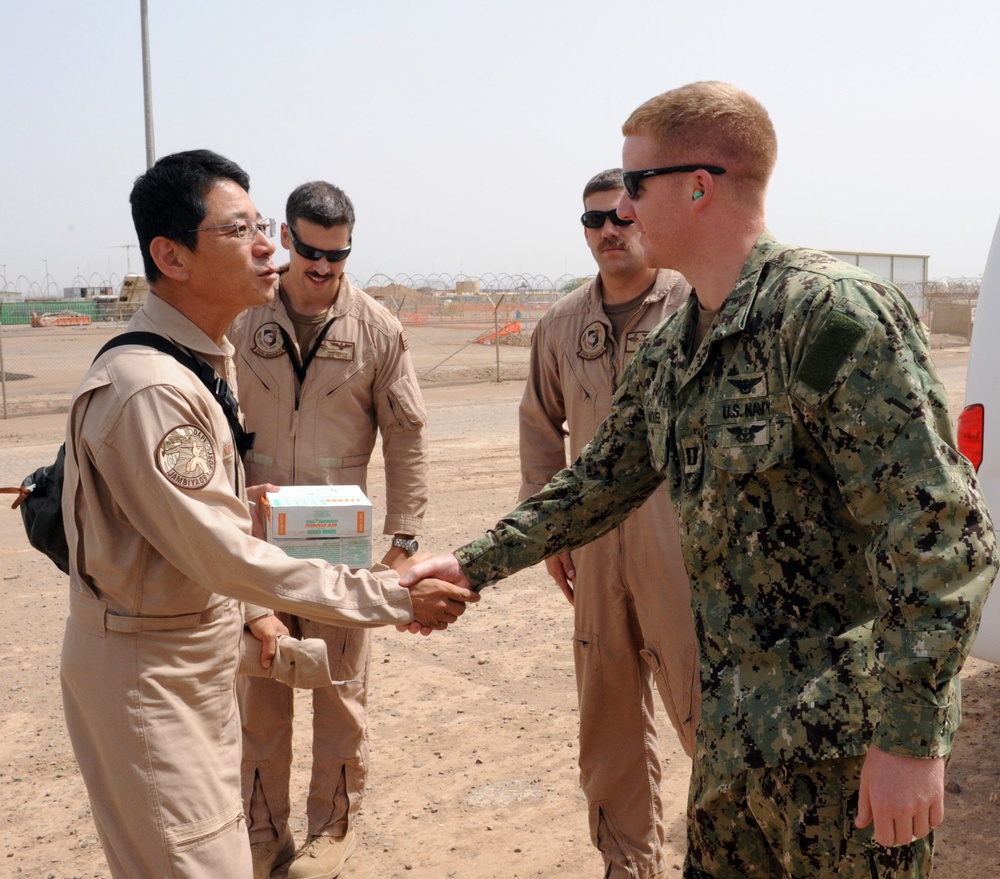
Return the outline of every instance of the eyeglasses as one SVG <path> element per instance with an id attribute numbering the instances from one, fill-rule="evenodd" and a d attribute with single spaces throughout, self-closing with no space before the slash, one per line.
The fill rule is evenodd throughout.
<path id="1" fill-rule="evenodd" d="M 324 257 L 330 263 L 339 262 L 347 258 L 351 251 L 352 247 L 352 243 L 350 239 L 347 246 L 338 250 L 323 250 L 309 246 L 301 242 L 296 236 L 290 224 L 289 223 L 288 229 L 294 250 L 301 256 L 310 261 L 317 261 Z"/>
<path id="2" fill-rule="evenodd" d="M 201 227 L 196 229 L 188 230 L 188 233 L 222 229 L 232 229 L 238 238 L 243 239 L 254 238 L 258 233 L 262 233 L 268 238 L 273 238 L 276 228 L 276 220 L 269 218 L 254 221 L 240 220 L 231 223 L 208 227 Z"/>
<path id="3" fill-rule="evenodd" d="M 626 171 L 622 172 L 622 180 L 623 186 L 628 196 L 633 199 L 637 197 L 640 183 L 645 179 L 654 176 L 703 170 L 713 175 L 721 175 L 726 173 L 726 169 L 718 166 L 697 164 L 685 164 L 687 165 L 670 166 L 644 170 Z"/>
<path id="4" fill-rule="evenodd" d="M 584 227 L 590 229 L 601 229 L 605 224 L 606 220 L 610 219 L 613 225 L 620 227 L 634 224 L 632 220 L 621 219 L 618 215 L 615 209 L 606 211 L 594 210 L 589 210 L 583 213 L 581 217 L 581 222 Z"/>

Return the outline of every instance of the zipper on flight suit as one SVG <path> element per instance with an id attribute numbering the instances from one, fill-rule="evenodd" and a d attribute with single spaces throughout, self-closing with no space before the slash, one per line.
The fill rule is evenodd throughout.
<path id="1" fill-rule="evenodd" d="M 301 396 L 301 392 L 307 376 L 308 370 L 336 317 L 330 318 L 318 334 L 310 350 L 301 363 L 287 331 L 279 323 L 278 327 L 283 339 L 285 349 L 293 368 L 296 377 L 294 407 L 292 415 L 291 434 L 293 454 L 292 470 L 293 474 L 297 466 L 297 434 Z"/>
<path id="2" fill-rule="evenodd" d="M 617 387 L 620 374 L 624 372 L 627 365 L 626 352 L 627 335 L 631 329 L 639 323 L 650 305 L 648 297 L 651 292 L 651 289 L 622 329 L 622 339 L 616 339 L 612 336 L 616 348 L 613 360 L 612 394 Z M 622 532 L 620 527 L 615 529 L 619 567 L 619 576 L 623 577 L 625 569 L 625 550 L 622 539 Z M 630 592 L 629 584 L 625 583 L 626 590 Z"/>

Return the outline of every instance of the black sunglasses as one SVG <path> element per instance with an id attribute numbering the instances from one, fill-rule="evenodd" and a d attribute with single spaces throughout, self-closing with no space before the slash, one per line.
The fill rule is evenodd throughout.
<path id="1" fill-rule="evenodd" d="M 346 259 L 350 253 L 352 248 L 352 244 L 350 240 L 348 245 L 344 248 L 337 250 L 323 250 L 309 246 L 301 242 L 295 234 L 290 224 L 287 226 L 294 250 L 301 256 L 310 261 L 317 261 L 324 257 L 329 263 L 335 263 Z"/>
<path id="2" fill-rule="evenodd" d="M 615 209 L 606 211 L 594 210 L 589 210 L 584 212 L 581 217 L 581 222 L 583 226 L 589 229 L 602 229 L 608 218 L 616 226 L 626 226 L 634 224 L 632 220 L 621 219 L 618 215 Z"/>
<path id="3" fill-rule="evenodd" d="M 713 175 L 721 175 L 726 173 L 726 169 L 718 166 L 698 164 L 685 164 L 687 165 L 670 166 L 650 169 L 630 171 L 623 171 L 622 176 L 623 186 L 628 196 L 633 199 L 637 197 L 641 181 L 649 177 L 668 174 L 689 172 L 703 170 Z"/>

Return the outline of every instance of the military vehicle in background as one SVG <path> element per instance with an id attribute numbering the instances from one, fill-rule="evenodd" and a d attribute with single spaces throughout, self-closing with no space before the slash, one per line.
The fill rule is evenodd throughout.
<path id="1" fill-rule="evenodd" d="M 998 223 L 987 260 L 974 317 L 966 380 L 966 404 L 958 420 L 958 448 L 974 465 L 994 521 L 994 527 L 1000 529 L 1000 414 L 1000 392 L 997 379 L 1000 374 L 1000 347 L 996 344 L 1000 329 L 1000 223 Z M 971 649 L 972 656 L 1000 664 L 1000 580 L 993 587 L 985 606 L 978 635 Z"/>
<path id="2" fill-rule="evenodd" d="M 143 275 L 133 274 L 127 274 L 123 280 L 118 295 L 104 296 L 95 297 L 97 319 L 109 321 L 118 320 L 127 320 L 141 307 L 149 290 L 148 280 Z"/>

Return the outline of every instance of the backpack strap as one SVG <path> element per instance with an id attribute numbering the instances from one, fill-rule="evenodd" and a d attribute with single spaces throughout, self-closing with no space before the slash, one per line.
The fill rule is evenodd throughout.
<path id="1" fill-rule="evenodd" d="M 93 360 L 96 360 L 109 350 L 125 345 L 136 344 L 150 347 L 173 357 L 180 363 L 189 369 L 199 378 L 221 407 L 229 424 L 233 437 L 235 446 L 242 461 L 247 452 L 253 448 L 256 434 L 245 430 L 240 422 L 238 402 L 225 380 L 219 376 L 209 364 L 184 351 L 164 337 L 156 333 L 141 331 L 128 331 L 110 339 L 100 350 Z"/>

